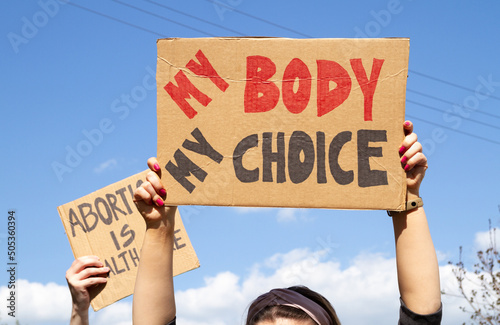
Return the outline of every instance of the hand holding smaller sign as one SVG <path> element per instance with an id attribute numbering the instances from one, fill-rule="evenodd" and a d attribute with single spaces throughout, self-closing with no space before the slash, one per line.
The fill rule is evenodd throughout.
<path id="1" fill-rule="evenodd" d="M 103 284 L 107 282 L 106 274 L 110 271 L 108 267 L 102 267 L 104 266 L 97 256 L 84 256 L 75 260 L 67 271 L 66 274 L 66 278 L 71 294 L 73 303 L 71 320 L 70 324 L 88 324 L 88 311 L 90 304 L 90 294 L 88 290 L 91 287 L 98 284 Z"/>

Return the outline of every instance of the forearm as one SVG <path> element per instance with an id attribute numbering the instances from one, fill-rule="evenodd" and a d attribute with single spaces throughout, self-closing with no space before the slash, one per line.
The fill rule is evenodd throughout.
<path id="1" fill-rule="evenodd" d="M 134 291 L 133 308 L 133 323 L 153 325 L 158 324 L 165 325 L 175 317 L 175 306 L 173 280 L 173 241 L 175 208 L 171 208 L 168 214 L 170 219 L 167 225 L 163 223 L 154 227 L 147 227 L 141 254 L 139 267 Z"/>
<path id="2" fill-rule="evenodd" d="M 73 304 L 71 317 L 70 321 L 70 325 L 87 325 L 89 324 L 88 315 L 88 307 L 84 310 L 81 309 L 74 305 Z"/>
<path id="3" fill-rule="evenodd" d="M 396 244 L 396 255 L 398 275 L 398 280 L 401 297 L 409 309 L 419 314 L 428 314 L 436 312 L 439 308 L 441 304 L 441 299 L 439 273 L 439 267 L 435 250 L 430 233 L 424 209 L 422 207 L 408 212 L 399 213 L 393 216 L 393 221 Z"/>

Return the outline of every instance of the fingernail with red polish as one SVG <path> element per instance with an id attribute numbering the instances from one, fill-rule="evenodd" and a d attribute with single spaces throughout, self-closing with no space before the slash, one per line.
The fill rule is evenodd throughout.
<path id="1" fill-rule="evenodd" d="M 403 164 L 407 164 L 406 163 L 408 159 L 406 156 L 403 156 L 401 160 L 402 165 Z"/>
<path id="2" fill-rule="evenodd" d="M 157 164 L 153 164 L 155 165 L 153 166 L 155 170 L 155 171 L 159 171 L 160 170 L 160 166 L 156 163 Z"/>
<path id="3" fill-rule="evenodd" d="M 405 165 L 404 170 L 407 171 L 411 168 L 410 167 L 407 163 L 407 165 Z"/>
<path id="4" fill-rule="evenodd" d="M 406 150 L 407 149 L 403 146 L 401 146 L 399 150 L 399 154 L 403 154 Z"/>
<path id="5" fill-rule="evenodd" d="M 159 193 L 161 196 L 165 196 L 167 192 L 166 191 L 166 190 L 162 188 L 159 192 Z"/>
<path id="6" fill-rule="evenodd" d="M 163 200 L 160 198 L 156 200 L 157 205 L 159 206 L 163 206 L 164 204 Z"/>

